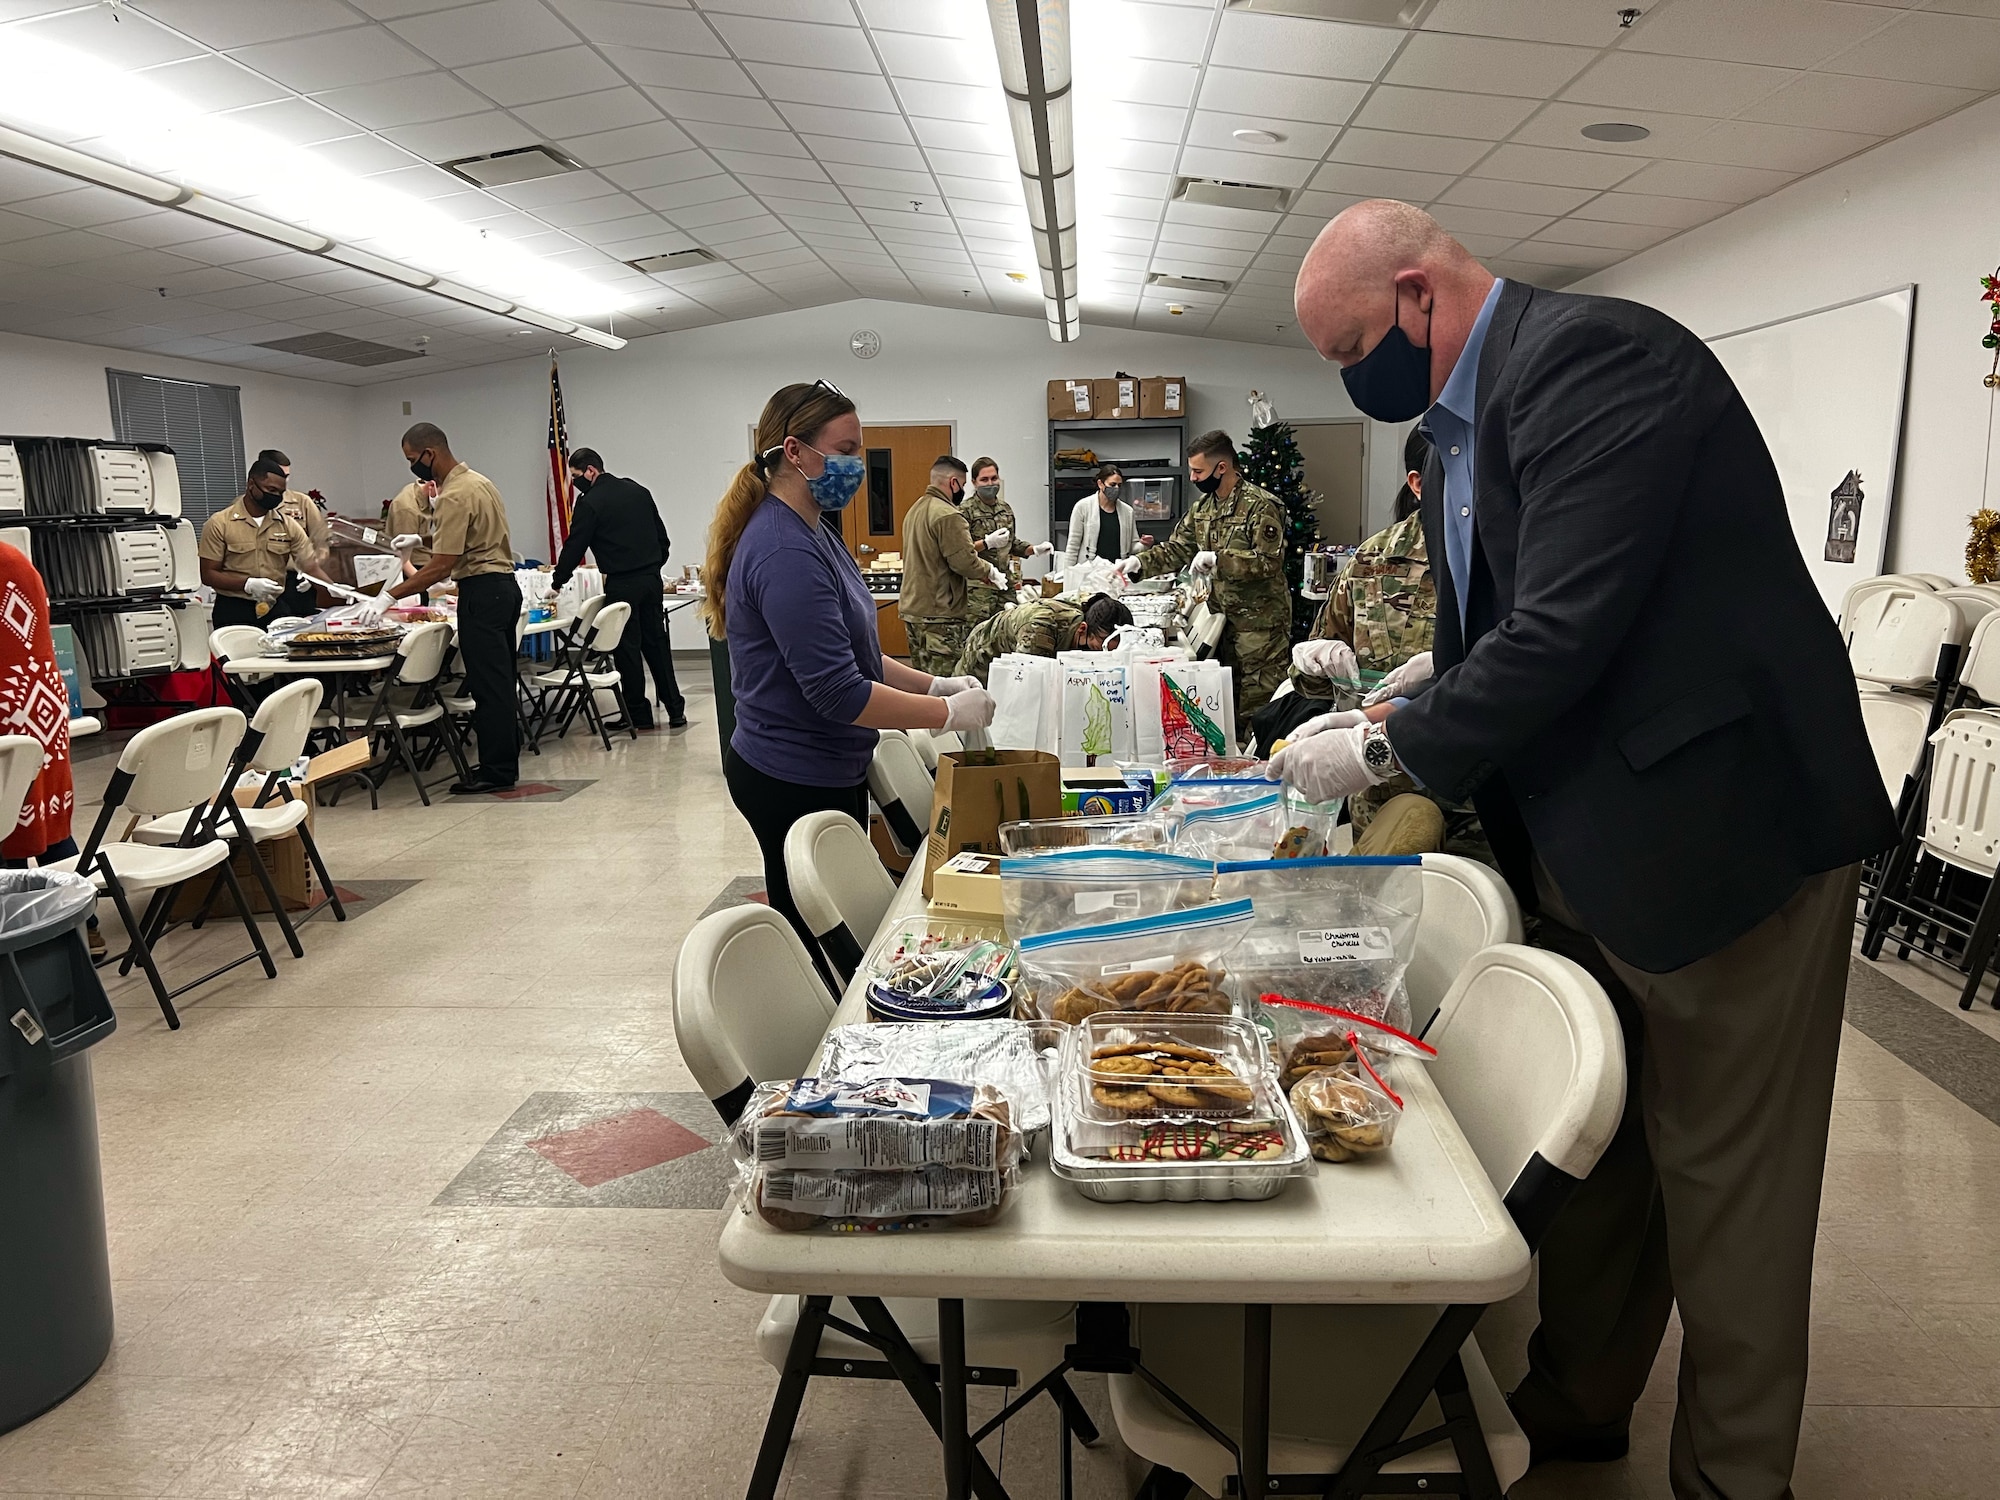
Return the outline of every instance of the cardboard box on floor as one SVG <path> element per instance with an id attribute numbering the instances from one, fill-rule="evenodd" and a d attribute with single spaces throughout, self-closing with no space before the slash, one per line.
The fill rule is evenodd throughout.
<path id="1" fill-rule="evenodd" d="M 935 871 L 951 856 L 964 850 L 999 854 L 999 827 L 1005 822 L 1060 817 L 1062 793 L 1059 757 L 1040 750 L 950 751 L 939 756 L 926 850 L 923 889 L 926 898 L 932 896 Z"/>
<path id="2" fill-rule="evenodd" d="M 268 912 L 271 906 L 248 861 L 261 858 L 287 911 L 302 911 L 324 897 L 297 831 L 256 845 L 254 850 L 237 849 L 230 862 L 254 912 Z M 302 780 L 293 782 L 294 795 L 304 799 L 307 811 L 304 827 L 313 828 L 315 788 L 368 765 L 372 754 L 365 736 L 313 757 Z M 214 877 L 205 875 L 187 883 L 176 896 L 171 914 L 176 921 L 192 917 L 205 898 Z M 246 807 L 254 804 L 261 787 L 247 784 L 234 792 L 235 801 Z M 211 919 L 234 915 L 226 891 L 211 906 Z"/>

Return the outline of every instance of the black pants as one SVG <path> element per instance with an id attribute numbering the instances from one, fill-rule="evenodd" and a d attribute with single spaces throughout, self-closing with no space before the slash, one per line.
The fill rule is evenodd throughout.
<path id="1" fill-rule="evenodd" d="M 637 726 L 645 729 L 653 724 L 653 697 L 647 693 L 645 670 L 650 667 L 659 699 L 667 708 L 670 721 L 684 718 L 685 705 L 675 677 L 663 609 L 660 567 L 604 575 L 604 591 L 607 603 L 624 602 L 632 606 L 631 618 L 614 655 L 627 708 Z"/>
<path id="2" fill-rule="evenodd" d="M 520 590 L 511 572 L 469 576 L 458 581 L 458 646 L 467 693 L 474 701 L 473 723 L 479 750 L 480 774 L 487 780 L 510 783 L 518 779 L 519 731 L 516 709 L 515 629 L 522 609 Z"/>
<path id="3" fill-rule="evenodd" d="M 216 629 L 241 625 L 262 626 L 263 622 L 258 616 L 255 602 L 247 598 L 217 593 L 211 615 L 211 626 Z"/>
<path id="4" fill-rule="evenodd" d="M 749 823 L 762 852 L 768 904 L 788 921 L 825 977 L 826 970 L 815 940 L 795 905 L 785 870 L 782 846 L 792 825 L 809 813 L 825 810 L 845 811 L 865 830 L 868 817 L 868 791 L 865 783 L 850 787 L 824 787 L 789 782 L 764 774 L 744 760 L 731 745 L 724 753 L 723 769 L 732 802 Z"/>

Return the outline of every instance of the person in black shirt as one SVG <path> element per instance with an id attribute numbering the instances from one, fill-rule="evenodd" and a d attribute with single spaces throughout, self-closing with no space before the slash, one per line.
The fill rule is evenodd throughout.
<path id="1" fill-rule="evenodd" d="M 606 602 L 626 602 L 632 606 L 631 620 L 614 653 L 625 699 L 638 729 L 654 728 L 651 698 L 646 690 L 645 671 L 649 666 L 671 729 L 686 727 L 685 703 L 676 682 L 663 612 L 661 573 L 670 551 L 670 540 L 649 490 L 634 481 L 607 474 L 596 450 L 580 447 L 569 456 L 571 478 L 578 495 L 569 532 L 553 574 L 554 585 L 560 590 L 590 550 L 604 575 Z"/>

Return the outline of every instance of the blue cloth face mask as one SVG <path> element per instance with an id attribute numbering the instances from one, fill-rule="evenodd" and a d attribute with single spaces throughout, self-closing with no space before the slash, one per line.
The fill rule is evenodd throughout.
<path id="1" fill-rule="evenodd" d="M 802 468 L 798 470 L 806 480 L 810 496 L 823 511 L 837 511 L 845 508 L 858 492 L 865 476 L 865 459 L 860 455 L 819 454 L 824 460 L 823 473 L 817 477 L 806 476 Z"/>
<path id="2" fill-rule="evenodd" d="M 1432 404 L 1431 385 L 1430 314 L 1427 314 L 1427 346 L 1420 348 L 1412 344 L 1400 325 L 1400 294 L 1396 293 L 1397 319 L 1377 345 L 1360 360 L 1341 371 L 1341 377 L 1352 402 L 1364 415 L 1382 422 L 1404 422 L 1420 415 Z"/>

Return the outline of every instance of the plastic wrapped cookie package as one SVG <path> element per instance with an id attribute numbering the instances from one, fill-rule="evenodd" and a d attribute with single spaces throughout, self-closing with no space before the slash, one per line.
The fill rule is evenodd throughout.
<path id="1" fill-rule="evenodd" d="M 1347 1162 L 1388 1151 L 1405 1104 L 1363 1052 L 1357 1052 L 1346 1066 L 1309 1072 L 1292 1085 L 1288 1097 L 1307 1135 L 1308 1148 L 1316 1159 L 1331 1162 Z"/>
<path id="2" fill-rule="evenodd" d="M 1269 791 L 1222 805 L 1185 807 L 1180 819 L 1173 846 L 1176 852 L 1224 861 L 1268 858 L 1289 825 L 1285 794 L 1278 786 L 1267 783 Z"/>
<path id="3" fill-rule="evenodd" d="M 1061 1086 L 1075 1095 L 1067 1103 L 1084 1119 L 1107 1125 L 1155 1122 L 1246 1119 L 1256 1113 L 1260 1078 L 1269 1066 L 1260 1033 L 1254 1025 L 1236 1017 L 1105 1012 L 1084 1019 L 1073 1033 L 1074 1067 L 1066 1068 Z"/>
<path id="4" fill-rule="evenodd" d="M 1153 849 L 1085 848 L 1002 858 L 1000 873 L 1007 934 L 1018 942 L 1030 936 L 1161 914 L 1197 906 L 1213 899 L 1214 862 Z"/>
<path id="5" fill-rule="evenodd" d="M 1256 915 L 1233 960 L 1245 1002 L 1267 992 L 1355 1012 L 1409 1031 L 1410 1017 L 1404 985 L 1422 914 L 1423 882 L 1421 859 L 1417 856 L 1268 859 L 1220 863 L 1217 867 L 1216 896 L 1250 901 Z"/>
<path id="6" fill-rule="evenodd" d="M 1103 1011 L 1142 1011 L 1175 1014 L 1227 1015 L 1233 1009 L 1224 962 L 1250 926 L 1252 914 L 1249 901 L 1211 903 L 1194 908 L 1022 939 L 1020 950 L 1023 978 L 1035 1015 L 1073 1025 Z"/>

